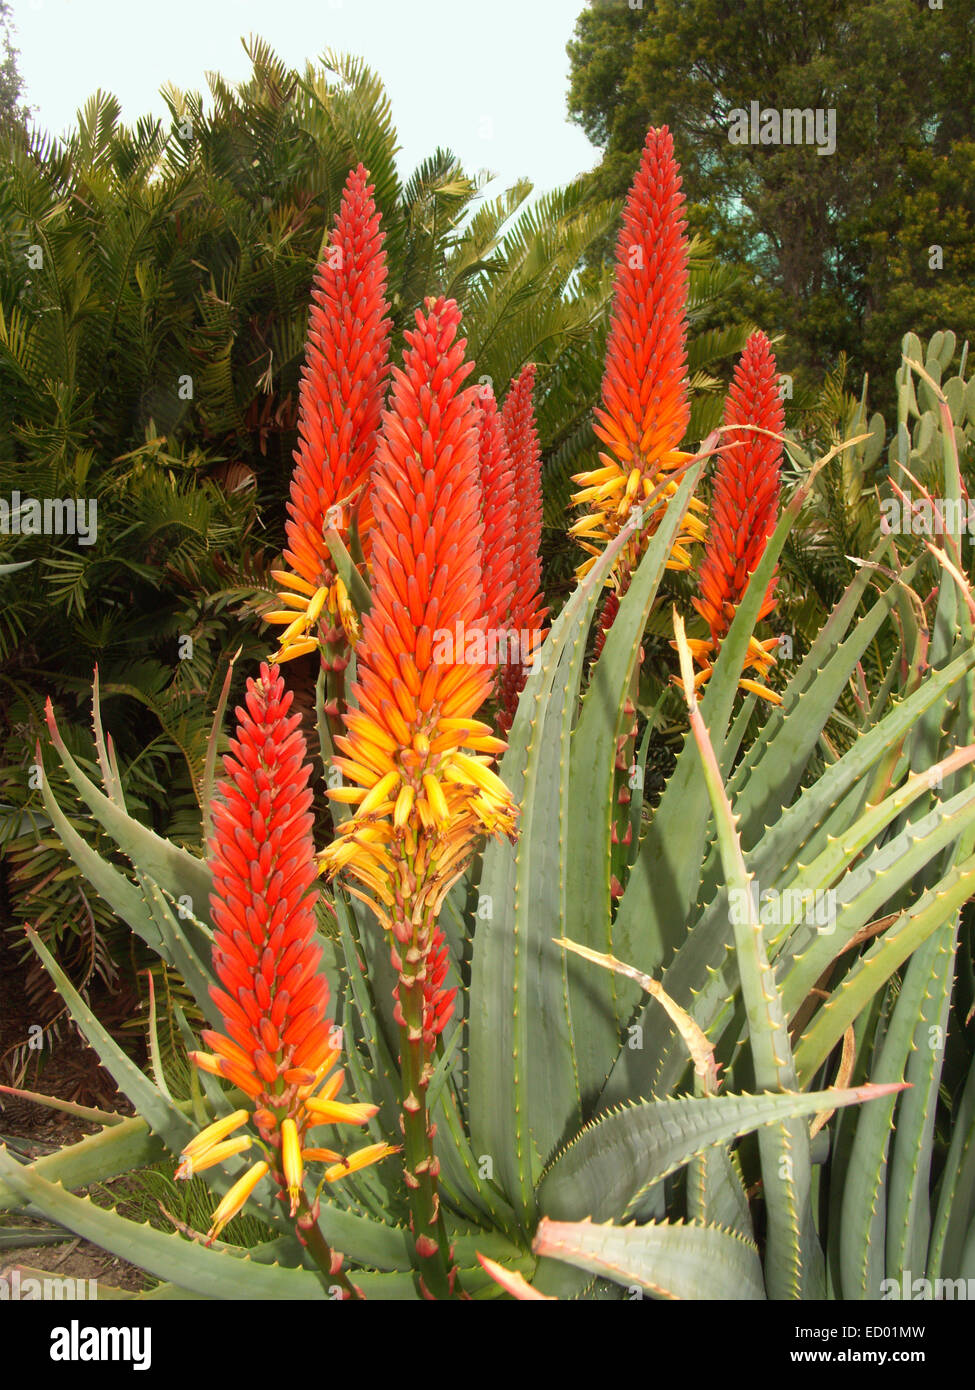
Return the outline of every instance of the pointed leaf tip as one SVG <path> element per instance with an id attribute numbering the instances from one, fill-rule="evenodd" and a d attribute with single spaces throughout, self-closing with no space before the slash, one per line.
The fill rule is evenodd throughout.
<path id="1" fill-rule="evenodd" d="M 521 1301 L 557 1301 L 554 1296 L 544 1294 L 531 1286 L 519 1272 L 508 1270 L 490 1258 L 475 1252 L 482 1267 L 501 1288 L 515 1299 Z"/>
<path id="2" fill-rule="evenodd" d="M 865 1101 L 896 1093 L 913 1087 L 913 1083 L 907 1082 L 897 1082 L 895 1083 L 869 1083 L 855 1089 L 859 1100 Z"/>

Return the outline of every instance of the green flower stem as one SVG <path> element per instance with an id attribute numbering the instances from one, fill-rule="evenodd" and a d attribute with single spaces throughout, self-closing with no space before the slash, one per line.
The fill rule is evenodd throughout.
<path id="1" fill-rule="evenodd" d="M 437 1191 L 439 1165 L 432 1148 L 435 1128 L 428 1117 L 426 1098 L 432 1067 L 425 1048 L 423 1033 L 423 989 L 429 932 L 414 931 L 410 946 L 402 957 L 399 975 L 399 1000 L 402 1017 L 400 1044 L 402 1092 L 402 1126 L 404 1142 L 404 1177 L 408 1187 L 416 1266 L 423 1294 L 435 1300 L 456 1298 L 460 1293 Z"/>
<path id="2" fill-rule="evenodd" d="M 342 1256 L 331 1249 L 318 1224 L 318 1197 L 312 1206 L 302 1192 L 295 1224 L 299 1240 L 309 1251 L 319 1269 L 323 1283 L 330 1294 L 336 1286 L 341 1288 L 346 1299 L 358 1301 L 365 1297 L 342 1270 Z"/>

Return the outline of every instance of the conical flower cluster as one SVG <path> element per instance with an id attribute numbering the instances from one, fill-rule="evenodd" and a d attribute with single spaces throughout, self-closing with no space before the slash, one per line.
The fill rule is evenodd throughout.
<path id="1" fill-rule="evenodd" d="M 455 302 L 440 299 L 416 314 L 417 329 L 407 333 L 403 369 L 395 369 L 390 406 L 384 417 L 373 481 L 372 603 L 357 650 L 358 684 L 352 688 L 360 708 L 344 713 L 347 736 L 338 740 L 343 755 L 334 763 L 352 785 L 331 790 L 332 798 L 358 807 L 321 856 L 328 873 L 345 869 L 361 886 L 382 923 L 406 934 L 432 910 L 462 870 L 475 839 L 482 833 L 513 832 L 515 812 L 508 792 L 488 765 L 506 746 L 473 716 L 491 691 L 490 666 L 468 656 L 468 636 L 484 632 L 484 599 L 481 574 L 483 536 L 475 388 L 461 388 L 472 366 L 464 361 L 464 341 L 455 341 L 461 315 Z M 402 920 L 408 902 L 413 922 Z"/>
<path id="2" fill-rule="evenodd" d="M 515 586 L 515 540 L 516 508 L 512 459 L 494 396 L 489 387 L 483 387 L 477 396 L 478 448 L 483 531 L 481 576 L 484 599 L 484 620 L 486 632 L 503 630 L 508 623 Z"/>
<path id="3" fill-rule="evenodd" d="M 325 531 L 333 528 L 348 546 L 353 522 L 367 560 L 371 544 L 372 514 L 368 483 L 388 380 L 390 324 L 385 296 L 387 272 L 380 221 L 365 168 L 361 164 L 349 175 L 329 246 L 315 276 L 306 360 L 300 389 L 298 428 L 300 440 L 292 478 L 285 558 L 291 569 L 275 571 L 284 608 L 266 615 L 266 621 L 284 626 L 277 658 L 281 662 L 315 649 L 322 642 L 331 649 L 330 664 L 341 670 L 347 658 L 335 654 L 358 637 L 356 617 L 325 540 Z"/>
<path id="4" fill-rule="evenodd" d="M 533 410 L 533 393 L 536 367 L 529 362 L 509 387 L 502 414 L 505 436 L 511 459 L 513 507 L 511 529 L 513 544 L 512 570 L 514 583 L 507 620 L 510 631 L 519 634 L 519 660 L 509 662 L 502 670 L 500 728 L 509 729 L 531 664 L 545 637 L 544 623 L 548 610 L 543 604 L 541 560 L 542 518 L 541 453 Z"/>
<path id="5" fill-rule="evenodd" d="M 572 500 L 588 510 L 569 530 L 592 557 L 579 568 L 580 577 L 589 571 L 596 558 L 640 507 L 641 537 L 630 544 L 620 566 L 624 586 L 678 486 L 673 475 L 690 458 L 679 447 L 689 422 L 686 346 L 686 307 L 688 280 L 688 252 L 680 177 L 668 128 L 648 130 L 639 168 L 625 205 L 618 241 L 614 298 L 600 408 L 595 409 L 595 432 L 608 448 L 600 457 L 602 467 L 573 477 L 582 487 Z M 669 567 L 690 568 L 689 543 L 703 539 L 702 505 L 694 499 L 673 547 Z"/>
<path id="6" fill-rule="evenodd" d="M 699 596 L 692 599 L 695 607 L 708 623 L 711 638 L 690 643 L 694 658 L 702 668 L 696 679 L 698 685 L 709 677 L 715 657 L 753 573 L 776 526 L 780 488 L 781 443 L 769 435 L 780 435 L 784 427 L 784 411 L 779 390 L 777 365 L 767 337 L 761 331 L 751 334 L 736 368 L 725 406 L 724 423 L 728 428 L 715 477 L 706 546 L 698 579 Z M 774 661 L 772 651 L 778 642 L 774 637 L 763 643 L 752 637 L 744 669 L 755 669 L 758 681 L 743 676 L 741 686 L 776 703 L 780 699 L 763 684 Z M 766 618 L 775 606 L 773 575 L 757 618 Z"/>
<path id="7" fill-rule="evenodd" d="M 307 1144 L 308 1131 L 323 1124 L 365 1124 L 376 1112 L 376 1106 L 338 1102 L 344 1073 L 334 1070 L 340 1058 L 341 1038 L 327 1014 L 329 985 L 319 970 L 320 950 L 315 944 L 314 885 L 316 874 L 312 830 L 310 773 L 298 714 L 288 715 L 292 700 L 276 667 L 262 665 L 259 680 L 249 680 L 244 705 L 237 710 L 238 728 L 215 799 L 210 860 L 213 874 L 212 917 L 215 928 L 213 968 L 220 985 L 210 991 L 224 1021 L 224 1032 L 206 1030 L 200 1036 L 210 1052 L 189 1054 L 199 1068 L 227 1080 L 253 1100 L 254 1111 L 242 1109 L 208 1127 L 186 1147 L 178 1174 L 183 1177 L 251 1149 L 255 1140 L 240 1130 L 249 1123 L 256 1127 L 263 1158 L 234 1185 L 216 1212 L 209 1236 L 215 1237 L 269 1171 L 296 1213 L 305 1160 L 328 1161 L 325 1179 L 331 1181 L 396 1151 L 385 1144 L 373 1144 L 348 1157 Z"/>

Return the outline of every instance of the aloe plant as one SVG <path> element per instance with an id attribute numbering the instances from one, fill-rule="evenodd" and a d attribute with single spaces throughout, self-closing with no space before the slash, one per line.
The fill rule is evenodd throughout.
<path id="1" fill-rule="evenodd" d="M 503 748 L 464 704 L 452 716 L 440 762 L 422 762 L 430 748 L 412 740 L 376 745 L 381 680 L 409 710 L 378 640 L 402 642 L 424 687 L 422 625 L 392 555 L 404 556 L 412 580 L 427 583 L 437 496 L 450 500 L 443 564 L 453 564 L 459 617 L 478 569 L 477 404 L 463 389 L 457 313 L 448 300 L 420 314 L 375 443 L 370 573 L 352 508 L 324 523 L 314 571 L 289 584 L 295 618 L 281 645 L 320 646 L 319 742 L 336 814 L 322 861 L 333 882 L 320 892 L 308 960 L 319 951 L 318 1003 L 330 995 L 351 1092 L 344 1105 L 316 1104 L 309 1079 L 261 1025 L 260 1060 L 249 1040 L 215 1044 L 201 1064 L 197 1037 L 178 1014 L 201 1071 L 188 1096 L 174 1096 L 159 1068 L 143 1071 L 113 1041 L 36 935 L 33 944 L 72 1015 L 137 1113 L 90 1138 L 27 1165 L 0 1149 L 0 1207 L 29 1210 L 139 1265 L 161 1282 L 152 1297 L 880 1297 L 884 1278 L 905 1272 L 955 1278 L 970 1258 L 972 1077 L 963 1040 L 948 1026 L 963 906 L 975 891 L 974 600 L 949 554 L 902 560 L 892 535 L 863 562 L 807 655 L 781 664 L 781 702 L 763 714 L 738 689 L 779 556 L 824 462 L 786 443 L 803 479 L 782 509 L 710 663 L 704 697 L 697 699 L 691 651 L 680 617 L 673 623 L 689 727 L 672 776 L 655 807 L 638 804 L 628 854 L 619 859 L 619 739 L 629 734 L 642 637 L 716 437 L 684 454 L 663 505 L 623 512 L 535 653 Z M 202 789 L 214 834 L 206 860 L 157 836 L 128 813 L 96 697 L 91 708 L 102 788 L 83 771 L 50 721 L 53 746 L 78 797 L 131 863 L 130 874 L 99 856 L 67 819 L 44 779 L 46 815 L 80 870 L 109 905 L 185 983 L 207 1023 L 209 1040 L 234 1019 L 227 1005 L 228 863 L 262 880 L 272 918 L 280 892 L 261 853 L 247 866 L 246 839 L 233 839 L 225 793 L 214 799 L 221 702 Z M 167 1154 L 221 1159 L 200 1166 L 219 1206 L 208 1240 L 142 1227 L 77 1195 Z M 364 1124 L 378 1162 L 331 1171 L 315 1187 L 299 1129 L 315 1113 Z M 397 534 L 400 473 L 417 465 L 404 442 L 421 419 L 441 489 Z M 939 1186 L 932 1192 L 932 1103 L 945 1066 L 968 1069 Z M 266 1224 L 268 1240 L 248 1249 L 219 1240 L 223 1220 L 250 1190 L 249 1209 Z M 442 681 L 472 704 L 491 688 L 490 671 L 448 662 Z M 942 478 L 945 498 L 960 496 L 957 437 L 941 408 Z M 244 1174 L 251 1133 L 226 1139 L 252 1122 L 279 1190 Z M 590 642 L 606 584 L 617 585 L 613 620 Z M 877 645 L 893 656 L 871 689 L 862 665 Z M 648 158 L 666 155 L 666 132 L 650 132 Z M 920 597 L 936 579 L 929 641 L 927 608 Z M 278 1088 L 247 1121 L 262 1084 Z"/>

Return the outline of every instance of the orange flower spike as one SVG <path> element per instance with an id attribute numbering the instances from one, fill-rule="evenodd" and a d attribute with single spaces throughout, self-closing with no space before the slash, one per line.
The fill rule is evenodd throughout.
<path id="1" fill-rule="evenodd" d="M 510 607 L 515 589 L 514 560 L 514 538 L 517 527 L 513 464 L 493 393 L 487 385 L 479 393 L 477 410 L 480 483 L 483 509 L 482 583 L 485 606 L 485 631 L 499 633 L 508 625 Z"/>
<path id="2" fill-rule="evenodd" d="M 506 438 L 511 455 L 514 486 L 513 534 L 514 538 L 514 588 L 508 620 L 509 629 L 519 636 L 519 660 L 507 662 L 502 678 L 502 712 L 498 720 L 502 731 L 510 728 L 519 695 L 525 684 L 530 663 L 545 637 L 544 621 L 549 610 L 543 605 L 541 554 L 542 522 L 541 451 L 535 424 L 532 400 L 536 367 L 530 362 L 512 382 L 506 397 L 502 415 Z"/>
<path id="3" fill-rule="evenodd" d="M 603 547 L 620 531 L 634 507 L 644 502 L 689 456 L 678 449 L 689 422 L 686 345 L 686 317 L 688 248 L 681 181 L 668 128 L 649 129 L 639 167 L 625 205 L 617 246 L 615 291 L 602 392 L 602 406 L 595 410 L 595 433 L 607 446 L 599 468 L 573 477 L 582 487 L 572 501 L 589 509 L 569 530 L 593 557 L 579 568 L 580 576 L 588 572 Z M 688 568 L 687 544 L 703 538 L 700 503 L 693 501 L 671 553 L 670 568 Z M 677 483 L 671 482 L 662 496 L 652 503 L 644 534 L 655 531 Z M 621 568 L 632 570 L 642 550 L 636 545 L 630 547 Z"/>
<path id="4" fill-rule="evenodd" d="M 339 580 L 323 533 L 333 527 L 347 545 L 354 514 L 366 560 L 371 548 L 372 511 L 368 483 L 388 380 L 391 323 L 385 297 L 387 270 L 380 222 L 366 168 L 360 164 L 348 177 L 330 243 L 315 273 L 306 358 L 300 387 L 298 425 L 299 440 L 291 486 L 284 557 L 293 571 L 274 571 L 275 580 L 291 593 L 280 594 L 285 606 L 294 608 L 278 658 L 285 661 L 315 648 L 320 624 L 338 645 L 357 640 L 355 620 L 343 583 Z M 267 621 L 283 622 L 284 612 L 265 615 Z"/>
<path id="5" fill-rule="evenodd" d="M 485 726 L 471 719 L 491 690 L 491 670 L 485 659 L 484 629 L 485 609 L 480 560 L 483 537 L 477 389 L 461 387 L 472 366 L 464 361 L 464 342 L 456 340 L 461 316 L 456 303 L 440 299 L 416 314 L 417 329 L 407 332 L 403 368 L 395 370 L 372 482 L 374 512 L 372 602 L 357 652 L 359 711 L 348 711 L 336 765 L 356 787 L 335 788 L 334 799 L 359 807 L 321 856 L 323 870 L 331 875 L 343 868 L 362 885 L 381 922 L 389 924 L 388 906 L 405 894 L 414 870 L 406 867 L 404 842 L 419 829 L 430 842 L 424 889 L 432 901 L 460 871 L 455 855 L 496 824 L 511 834 L 515 812 L 507 792 L 495 778 L 485 790 L 463 760 L 463 739 L 445 737 L 470 719 L 470 748 L 484 741 Z"/>
<path id="6" fill-rule="evenodd" d="M 456 1275 L 437 1191 L 438 1169 L 425 1099 L 437 1036 L 451 1015 L 454 992 L 444 987 L 450 961 L 435 919 L 445 896 L 484 833 L 514 833 L 516 810 L 508 791 L 487 765 L 504 746 L 474 716 L 491 690 L 492 674 L 484 642 L 496 596 L 493 589 L 485 603 L 481 565 L 483 541 L 480 432 L 475 389 L 461 386 L 472 367 L 465 362 L 458 305 L 445 299 L 428 300 L 407 338 L 402 369 L 396 369 L 373 474 L 372 603 L 357 650 L 357 710 L 345 713 L 347 735 L 336 740 L 346 757 L 334 761 L 356 789 L 336 788 L 337 800 L 359 806 L 320 857 L 327 875 L 343 871 L 359 885 L 351 888 L 390 933 L 391 960 L 397 976 L 395 1017 L 400 1026 L 402 1117 L 411 1218 L 420 1287 L 437 1299 L 452 1296 Z M 321 1120 L 356 1122 L 356 1111 L 330 1099 L 309 1097 L 305 1105 Z M 329 1182 L 388 1152 L 379 1144 L 326 1172 Z M 497 451 L 493 425 L 487 424 L 492 455 Z"/>
<path id="7" fill-rule="evenodd" d="M 259 1176 L 271 1171 L 294 1216 L 302 1197 L 302 1140 L 307 1129 L 320 1122 L 304 1100 L 339 1060 L 334 1026 L 327 1016 L 328 985 L 318 969 L 321 950 L 315 945 L 314 887 L 317 873 L 312 836 L 310 769 L 298 714 L 289 714 L 293 698 L 276 668 L 264 664 L 258 680 L 249 680 L 213 807 L 211 916 L 214 924 L 213 970 L 220 984 L 210 990 L 227 1032 L 205 1030 L 202 1037 L 210 1052 L 189 1054 L 199 1068 L 233 1083 L 255 1102 L 253 1111 L 241 1109 L 212 1123 L 186 1145 L 176 1176 L 186 1177 L 249 1149 L 252 1135 L 231 1136 L 249 1121 L 258 1129 L 267 1159 L 236 1184 L 214 1216 L 211 1237 L 240 1209 Z M 351 1106 L 351 1111 L 375 1113 L 375 1106 Z"/>
<path id="8" fill-rule="evenodd" d="M 750 336 L 734 373 L 725 406 L 724 426 L 754 426 L 769 433 L 762 434 L 750 429 L 730 428 L 719 456 L 713 490 L 708 538 L 698 580 L 699 595 L 692 602 L 710 626 L 710 641 L 695 655 L 709 676 L 713 658 L 726 634 L 752 575 L 776 526 L 780 489 L 781 443 L 768 435 L 780 435 L 784 427 L 784 410 L 779 389 L 777 364 L 767 337 L 759 331 Z M 763 680 L 774 661 L 771 652 L 774 642 L 761 643 L 753 637 L 745 663 Z M 758 621 L 768 616 L 775 607 L 773 575 L 758 614 Z M 746 687 L 772 700 L 779 698 L 751 680 Z"/>
<path id="9" fill-rule="evenodd" d="M 327 1043 L 327 984 L 316 972 L 320 953 L 315 944 L 314 892 L 315 872 L 309 764 L 297 714 L 288 714 L 293 699 L 277 669 L 262 665 L 259 680 L 249 680 L 244 705 L 237 710 L 238 726 L 214 804 L 211 861 L 214 889 L 210 903 L 215 928 L 213 969 L 221 986 L 211 993 L 224 1018 L 227 1037 L 209 1032 L 206 1038 L 223 1073 L 247 1074 L 272 1111 L 288 1067 L 307 1063 L 307 1041 Z M 318 1018 L 318 1030 L 306 1025 Z"/>

